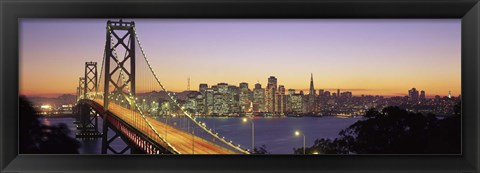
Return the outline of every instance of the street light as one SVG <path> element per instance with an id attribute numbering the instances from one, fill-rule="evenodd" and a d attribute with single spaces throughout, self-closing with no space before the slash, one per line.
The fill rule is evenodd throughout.
<path id="1" fill-rule="evenodd" d="M 168 131 L 167 126 L 168 128 L 168 116 L 166 116 L 165 119 L 165 140 L 167 140 Z"/>
<path id="2" fill-rule="evenodd" d="M 195 131 L 195 127 L 193 127 L 192 130 L 192 154 L 194 154 L 194 150 L 195 144 L 194 145 L 195 141 L 195 138 L 194 133 Z"/>
<path id="3" fill-rule="evenodd" d="M 254 152 L 254 128 L 255 130 L 254 126 L 254 122 L 252 118 L 251 122 L 252 134 L 252 148 L 251 146 L 252 152 Z M 243 122 L 245 123 L 249 121 L 248 120 L 245 116 L 245 118 L 243 118 Z"/>
<path id="4" fill-rule="evenodd" d="M 297 130 L 296 132 L 295 130 L 295 134 L 294 132 L 295 136 L 298 136 L 302 135 L 303 137 L 303 153 L 305 156 L 305 135 L 303 133 L 299 133 L 301 132 Z"/>
<path id="5" fill-rule="evenodd" d="M 192 127 L 192 134 L 191 132 L 192 136 L 192 154 L 196 154 L 194 153 L 195 149 L 195 129 L 197 128 L 201 128 L 199 127 Z"/>

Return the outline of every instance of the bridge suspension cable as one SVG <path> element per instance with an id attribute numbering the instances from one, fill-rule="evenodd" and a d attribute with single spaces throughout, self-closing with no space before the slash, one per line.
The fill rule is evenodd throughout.
<path id="1" fill-rule="evenodd" d="M 182 154 L 182 153 L 167 141 L 168 128 L 177 128 L 175 127 L 169 127 L 168 123 L 168 119 L 166 119 L 164 136 L 160 133 L 150 121 L 155 121 L 146 117 L 149 111 L 145 104 L 143 108 L 137 101 L 138 97 L 135 97 L 135 93 L 132 93 L 134 89 L 129 87 L 129 83 L 131 84 L 132 80 L 129 72 L 122 67 L 127 57 L 127 50 L 125 53 L 123 60 L 119 59 L 114 41 L 112 35 L 114 34 L 111 27 L 108 24 L 107 29 L 107 33 L 110 34 L 110 45 L 114 60 L 120 72 L 117 71 L 118 79 L 116 83 L 112 81 L 112 83 L 116 88 L 112 94 L 103 92 L 103 94 L 99 94 L 98 87 L 103 83 L 105 90 L 110 83 L 101 82 L 97 82 L 97 89 L 94 94 L 94 99 L 99 99 L 103 98 L 115 102 L 115 100 L 121 99 L 119 104 L 122 108 L 124 99 L 131 106 L 127 106 L 121 109 L 123 111 L 133 111 L 128 115 L 131 115 L 131 121 L 137 125 L 141 125 L 138 128 L 146 130 L 147 135 L 153 135 L 149 137 L 157 138 L 164 143 L 165 147 L 174 153 Z M 157 84 L 160 86 L 161 90 L 167 94 L 169 99 L 173 106 L 178 108 L 184 116 L 185 115 L 186 119 L 182 118 L 181 120 L 187 120 L 186 123 L 190 124 L 189 121 L 193 121 L 193 123 L 209 135 L 213 137 L 213 141 L 214 143 L 216 138 L 220 144 L 228 146 L 241 153 L 250 154 L 250 150 L 242 148 L 240 145 L 235 145 L 232 140 L 227 141 L 224 137 L 220 137 L 217 132 L 215 134 L 214 129 L 208 128 L 206 124 L 196 120 L 184 107 L 180 105 L 176 98 L 174 98 L 175 93 L 168 92 L 163 84 L 155 72 L 142 46 L 137 32 L 135 26 L 132 27 L 135 38 L 129 38 L 128 45 L 123 44 L 126 48 L 130 46 L 130 43 L 134 44 L 136 40 L 144 60 L 149 69 L 143 68 L 146 74 L 152 74 L 154 78 L 150 83 L 150 89 L 157 88 Z M 101 81 L 103 74 L 109 73 L 109 75 L 114 75 L 115 71 L 111 72 L 104 68 L 106 58 L 112 58 L 107 56 L 107 43 L 106 41 L 103 55 L 99 81 Z M 197 140 L 193 133 L 197 127 L 192 127 L 192 140 Z M 125 77 L 124 73 L 129 76 L 128 81 Z M 186 131 L 189 133 L 190 125 L 187 125 L 188 127 Z M 194 153 L 195 146 L 192 146 L 192 153 Z M 198 137 L 200 141 L 205 139 Z M 140 122 L 136 120 L 139 116 Z M 116 45 L 119 45 L 118 40 L 117 41 Z M 192 145 L 196 143 L 192 141 Z M 219 145 L 217 144 L 211 143 L 214 145 Z"/>
<path id="2" fill-rule="evenodd" d="M 159 79 L 152 67 L 140 42 L 138 34 L 135 27 L 133 27 L 133 32 L 134 30 L 136 40 L 138 44 L 142 54 L 148 66 L 156 81 L 160 86 L 162 90 L 163 91 L 167 93 L 169 99 L 173 102 L 175 106 L 179 108 L 182 112 L 185 115 L 191 120 L 198 126 L 212 136 L 227 145 L 242 153 L 246 154 L 250 154 L 249 150 L 241 148 L 240 145 L 234 145 L 232 141 L 228 141 L 223 137 L 219 137 L 218 134 L 213 132 L 212 129 L 207 129 L 206 125 L 199 122 L 186 111 L 184 107 L 181 107 L 177 101 L 166 89 L 162 83 Z"/>
<path id="3" fill-rule="evenodd" d="M 123 84 L 126 88 L 128 92 L 129 96 L 129 98 L 124 98 L 128 101 L 133 102 L 135 108 L 140 114 L 142 118 L 147 124 L 150 129 L 152 129 L 156 136 L 164 142 L 169 147 L 174 151 L 179 154 L 182 154 L 165 139 L 159 133 L 149 121 L 144 113 L 140 108 L 140 107 L 137 103 L 131 91 L 128 87 L 128 84 L 126 80 L 125 79 L 124 75 L 122 75 L 123 69 L 120 69 L 120 76 L 122 77 L 124 84 Z M 114 46 L 113 51 L 113 53 L 115 57 L 118 57 Z M 111 34 L 112 34 L 110 26 L 108 26 L 107 29 L 110 35 Z M 111 36 L 111 42 L 113 48 L 113 39 Z"/>

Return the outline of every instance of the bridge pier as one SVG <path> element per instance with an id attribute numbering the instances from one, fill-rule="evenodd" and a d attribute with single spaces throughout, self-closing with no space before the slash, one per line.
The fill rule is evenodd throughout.
<path id="1" fill-rule="evenodd" d="M 87 104 L 81 103 L 79 104 L 78 104 L 76 109 L 77 111 L 77 128 L 80 132 L 76 134 L 76 138 L 98 138 L 102 136 L 103 135 L 99 132 L 98 125 L 98 116 L 96 111 L 95 111 L 90 107 Z"/>

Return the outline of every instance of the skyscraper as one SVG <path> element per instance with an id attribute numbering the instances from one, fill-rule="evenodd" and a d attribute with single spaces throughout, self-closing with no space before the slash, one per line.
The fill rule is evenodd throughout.
<path id="1" fill-rule="evenodd" d="M 277 94 L 276 95 L 276 109 L 277 113 L 282 114 L 284 114 L 286 110 L 286 94 L 285 96 L 286 91 L 284 85 L 279 85 Z"/>
<path id="2" fill-rule="evenodd" d="M 205 96 L 205 92 L 208 88 L 208 84 L 202 83 L 200 84 L 199 85 L 199 92 L 204 96 Z"/>
<path id="3" fill-rule="evenodd" d="M 233 85 L 229 85 L 231 86 L 228 86 L 228 93 L 229 97 L 227 98 L 227 102 L 230 107 L 230 112 L 235 113 L 241 112 L 240 111 L 240 96 L 239 98 L 240 91 L 239 87 Z"/>
<path id="4" fill-rule="evenodd" d="M 412 89 L 408 91 L 410 101 L 413 102 L 418 102 L 419 97 L 419 93 L 417 89 L 416 91 L 416 88 L 412 88 Z"/>
<path id="5" fill-rule="evenodd" d="M 295 89 L 288 89 L 287 98 L 286 103 L 287 101 L 286 106 L 286 112 L 292 112 L 292 98 L 295 93 Z"/>
<path id="6" fill-rule="evenodd" d="M 205 114 L 210 115 L 213 113 L 214 105 L 214 89 L 207 89 L 205 92 L 205 102 L 206 110 Z"/>
<path id="7" fill-rule="evenodd" d="M 268 79 L 268 85 L 270 85 L 274 86 L 275 89 L 277 86 L 277 78 L 273 76 L 270 76 Z"/>
<path id="8" fill-rule="evenodd" d="M 318 95 L 318 96 L 323 97 L 324 97 L 324 90 L 322 89 L 320 89 Z"/>
<path id="9" fill-rule="evenodd" d="M 421 101 L 425 101 L 426 99 L 426 95 L 424 90 L 421 90 L 420 95 L 420 99 Z"/>
<path id="10" fill-rule="evenodd" d="M 262 88 L 260 83 L 256 83 L 258 84 L 255 84 L 255 87 L 253 91 L 253 111 L 256 112 L 264 112 L 265 110 L 265 102 L 264 98 L 265 94 L 265 90 Z"/>
<path id="11" fill-rule="evenodd" d="M 304 113 L 303 104 L 303 96 L 304 96 L 302 92 L 298 94 L 292 94 L 290 98 L 291 98 L 290 102 L 291 106 L 290 105 L 291 109 L 290 112 L 300 113 Z"/>
<path id="12" fill-rule="evenodd" d="M 314 112 L 316 111 L 315 106 L 316 108 L 316 104 L 315 99 L 316 95 L 314 87 L 313 78 L 313 72 L 311 75 L 310 87 L 310 91 L 308 97 L 308 111 L 310 112 Z"/>
<path id="13" fill-rule="evenodd" d="M 240 106 L 241 112 L 247 112 L 250 106 L 249 93 L 248 83 L 244 82 L 240 83 L 239 86 L 240 91 L 239 96 Z"/>
<path id="14" fill-rule="evenodd" d="M 266 100 L 266 107 L 268 112 L 274 113 L 276 112 L 275 107 L 275 98 L 277 87 L 277 78 L 273 77 L 275 76 L 270 76 L 268 79 L 268 83 L 267 85 L 265 98 Z"/>

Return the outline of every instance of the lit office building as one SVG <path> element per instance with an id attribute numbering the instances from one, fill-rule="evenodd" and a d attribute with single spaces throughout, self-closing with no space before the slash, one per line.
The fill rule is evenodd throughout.
<path id="1" fill-rule="evenodd" d="M 202 83 L 203 84 L 199 84 L 199 92 L 203 95 L 205 96 L 205 92 L 208 88 L 208 84 Z"/>
<path id="2" fill-rule="evenodd" d="M 206 100 L 204 96 L 200 93 L 198 93 L 195 100 L 196 104 L 196 112 L 194 113 L 201 114 L 205 114 L 207 110 L 206 104 Z"/>
<path id="3" fill-rule="evenodd" d="M 229 87 L 227 83 L 218 83 L 217 85 L 218 89 L 218 93 L 222 94 L 226 94 L 224 95 L 228 94 L 228 87 Z"/>
<path id="4" fill-rule="evenodd" d="M 294 93 L 295 95 L 295 89 L 288 89 L 288 93 L 286 97 L 287 97 L 286 106 L 286 112 L 292 112 L 292 107 L 291 98 Z"/>
<path id="5" fill-rule="evenodd" d="M 328 91 L 325 91 L 324 93 L 324 97 L 329 98 L 331 95 L 332 94 Z"/>
<path id="6" fill-rule="evenodd" d="M 349 99 L 353 97 L 352 92 L 346 91 L 348 92 L 342 92 L 340 93 L 340 97 L 344 99 Z"/>
<path id="7" fill-rule="evenodd" d="M 304 97 L 303 93 L 299 93 L 301 94 L 293 94 L 290 96 L 291 112 L 298 113 L 304 113 Z"/>
<path id="8" fill-rule="evenodd" d="M 318 95 L 320 98 L 324 97 L 324 93 L 325 94 L 323 89 L 320 89 L 318 93 Z"/>
<path id="9" fill-rule="evenodd" d="M 225 99 L 224 95 L 220 93 L 215 93 L 214 95 L 214 99 L 213 114 L 220 115 L 225 115 L 229 113 L 229 106 L 226 100 Z"/>
<path id="10" fill-rule="evenodd" d="M 250 107 L 250 101 L 249 97 L 250 91 L 248 87 L 248 83 L 244 82 L 243 82 L 239 84 L 239 98 L 240 108 L 241 112 L 248 112 L 248 111 Z"/>
<path id="11" fill-rule="evenodd" d="M 262 85 L 258 83 L 254 85 L 256 86 L 255 87 L 253 91 L 253 111 L 256 112 L 265 112 L 265 98 L 264 100 L 265 90 L 260 86 Z"/>
<path id="12" fill-rule="evenodd" d="M 185 104 L 184 105 L 185 108 L 188 112 L 193 114 L 197 113 L 197 95 L 201 94 L 198 92 L 191 92 L 187 95 L 187 99 Z"/>
<path id="13" fill-rule="evenodd" d="M 277 80 L 274 76 L 270 76 L 268 79 L 268 83 L 266 89 L 265 97 L 267 112 L 271 112 L 272 113 L 276 112 L 275 109 L 275 98 L 277 87 Z"/>
<path id="14" fill-rule="evenodd" d="M 418 102 L 419 96 L 419 92 L 420 91 L 416 90 L 416 88 L 412 88 L 412 89 L 408 91 L 409 101 L 414 102 Z"/>
<path id="15" fill-rule="evenodd" d="M 285 94 L 285 87 L 283 85 L 279 85 L 277 94 L 276 95 L 276 110 L 275 108 L 277 114 L 283 115 L 286 111 L 286 106 L 287 98 Z"/>
<path id="16" fill-rule="evenodd" d="M 423 89 L 420 93 L 420 99 L 421 101 L 425 101 L 426 99 L 426 95 L 424 90 Z"/>
<path id="17" fill-rule="evenodd" d="M 214 90 L 212 89 L 207 89 L 205 92 L 205 108 L 206 106 L 205 114 L 210 115 L 213 113 L 214 101 Z"/>
<path id="18" fill-rule="evenodd" d="M 240 96 L 239 98 L 240 91 L 238 87 L 236 86 L 230 85 L 232 86 L 228 86 L 228 95 L 226 99 L 228 104 L 230 107 L 230 113 L 236 113 L 240 112 Z"/>

